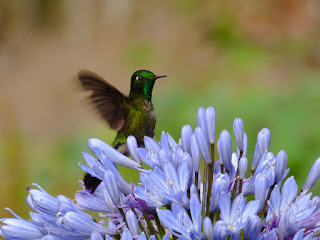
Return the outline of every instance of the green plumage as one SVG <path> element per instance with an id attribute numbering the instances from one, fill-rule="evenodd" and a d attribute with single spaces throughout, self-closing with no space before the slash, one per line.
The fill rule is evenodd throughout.
<path id="1" fill-rule="evenodd" d="M 111 128 L 118 131 L 112 146 L 125 155 L 129 155 L 128 149 L 126 145 L 126 140 L 129 135 L 133 135 L 137 140 L 139 148 L 145 145 L 143 143 L 144 136 L 153 137 L 156 122 L 156 118 L 151 99 L 152 97 L 152 92 L 156 79 L 167 76 L 157 76 L 151 72 L 146 70 L 139 70 L 132 74 L 131 81 L 130 92 L 128 96 L 125 96 L 101 77 L 90 71 L 80 71 L 78 77 L 84 89 L 93 91 L 90 98 L 100 114 L 106 121 Z M 102 180 L 100 180 L 87 174 L 84 180 L 86 188 L 93 192 Z"/>

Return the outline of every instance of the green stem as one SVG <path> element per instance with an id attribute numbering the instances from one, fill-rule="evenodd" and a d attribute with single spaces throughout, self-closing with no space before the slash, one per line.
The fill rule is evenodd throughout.
<path id="1" fill-rule="evenodd" d="M 213 163 L 214 161 L 215 147 L 215 142 L 214 142 L 210 144 L 210 156 Z"/>
<path id="2" fill-rule="evenodd" d="M 146 230 L 143 226 L 141 221 L 139 221 L 139 217 L 138 219 L 138 223 L 140 228 L 143 233 L 144 231 L 148 239 L 150 237 L 148 231 L 146 231 Z M 137 211 L 134 209 L 132 209 L 135 213 L 137 217 L 138 217 Z"/>
<path id="3" fill-rule="evenodd" d="M 244 231 L 241 231 L 240 238 L 241 236 L 241 240 L 245 240 L 244 235 Z"/>
<path id="4" fill-rule="evenodd" d="M 121 237 L 119 233 L 117 235 L 113 236 L 114 239 L 119 240 L 121 239 Z"/>
<path id="5" fill-rule="evenodd" d="M 235 197 L 236 192 L 238 187 L 239 177 L 239 166 L 240 160 L 243 154 L 243 152 L 241 149 L 238 160 L 238 165 L 236 174 L 236 178 L 233 190 L 232 195 L 231 201 L 233 201 Z"/>
<path id="6" fill-rule="evenodd" d="M 199 172 L 195 172 L 195 185 L 198 191 L 198 196 L 200 196 L 200 188 L 198 186 L 200 185 L 198 184 L 199 178 Z"/>
<path id="7" fill-rule="evenodd" d="M 121 213 L 123 220 L 126 224 L 128 226 L 126 219 L 125 213 L 124 212 L 122 208 L 118 208 L 120 213 Z"/>
<path id="8" fill-rule="evenodd" d="M 243 181 L 243 179 L 240 179 L 239 190 L 239 194 L 242 193 Z"/>
<path id="9" fill-rule="evenodd" d="M 240 150 L 240 155 L 238 160 L 238 164 L 243 155 L 243 150 Z"/>
<path id="10" fill-rule="evenodd" d="M 210 215 L 209 217 L 212 221 L 214 218 L 214 213 L 210 212 Z"/>
<path id="11" fill-rule="evenodd" d="M 159 219 L 157 214 L 155 214 L 154 217 L 158 230 L 159 233 L 162 238 L 165 234 L 165 230 L 161 224 L 160 219 Z"/>
<path id="12" fill-rule="evenodd" d="M 213 225 L 213 229 L 215 225 L 215 224 L 219 219 L 220 214 L 220 210 L 219 210 L 215 212 L 213 217 L 212 219 Z"/>
<path id="13" fill-rule="evenodd" d="M 206 203 L 206 216 L 209 216 L 210 214 L 210 210 L 209 210 L 211 194 L 212 189 L 213 175 L 214 162 L 210 162 L 212 163 L 207 164 L 208 170 L 208 176 L 207 174 L 208 182 L 208 189 Z"/>
<path id="14" fill-rule="evenodd" d="M 234 187 L 232 193 L 231 201 L 233 201 L 234 200 L 237 189 L 238 182 L 239 178 L 237 176 L 235 182 Z M 237 172 L 238 174 L 238 171 Z"/>
<path id="15" fill-rule="evenodd" d="M 251 169 L 250 176 L 251 177 L 254 175 L 255 171 L 256 170 Z"/>
<path id="16" fill-rule="evenodd" d="M 202 215 L 204 219 L 205 216 L 206 204 L 206 200 L 207 186 L 207 182 L 208 168 L 206 163 L 204 166 L 203 186 L 203 190 L 202 203 Z"/>
<path id="17" fill-rule="evenodd" d="M 150 235 L 155 235 L 155 233 L 156 233 L 154 228 L 152 224 L 150 219 L 147 217 L 146 213 L 143 212 L 143 215 L 149 229 L 150 233 Z"/>

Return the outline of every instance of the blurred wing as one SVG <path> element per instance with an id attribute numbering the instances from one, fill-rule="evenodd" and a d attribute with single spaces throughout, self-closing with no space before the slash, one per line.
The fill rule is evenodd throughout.
<path id="1" fill-rule="evenodd" d="M 123 103 L 129 99 L 125 96 L 115 88 L 104 80 L 103 78 L 96 74 L 90 71 L 82 70 L 78 73 L 78 77 L 85 91 L 92 91 L 90 98 L 92 102 L 98 110 L 103 119 L 107 121 L 111 128 L 115 130 L 119 130 L 122 129 L 125 123 L 125 115 L 124 110 Z"/>

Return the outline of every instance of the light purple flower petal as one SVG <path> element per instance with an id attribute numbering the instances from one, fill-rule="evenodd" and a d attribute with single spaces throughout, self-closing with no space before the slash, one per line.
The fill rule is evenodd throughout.
<path id="1" fill-rule="evenodd" d="M 217 221 L 214 227 L 213 232 L 213 239 L 216 240 L 225 240 L 227 238 L 228 234 L 226 225 L 222 222 L 224 221 Z"/>
<path id="2" fill-rule="evenodd" d="M 265 201 L 267 188 L 267 180 L 264 174 L 258 174 L 256 178 L 255 179 L 255 200 L 259 200 L 259 206 L 260 204 L 259 210 L 260 212 L 262 208 Z"/>
<path id="3" fill-rule="evenodd" d="M 218 201 L 221 214 L 221 220 L 223 220 L 225 222 L 230 222 L 231 203 L 231 202 L 230 198 L 227 193 L 223 192 L 222 192 Z"/>
<path id="4" fill-rule="evenodd" d="M 181 232 L 181 230 L 176 218 L 172 212 L 168 210 L 157 209 L 158 216 L 161 221 L 164 225 L 165 226 L 175 231 L 176 232 Z"/>
<path id="5" fill-rule="evenodd" d="M 291 176 L 285 181 L 282 187 L 281 192 L 282 198 L 281 205 L 280 209 L 287 209 L 288 205 L 292 203 L 292 202 L 295 198 L 297 194 L 298 188 L 296 181 L 295 181 L 293 176 Z"/>
<path id="6" fill-rule="evenodd" d="M 106 188 L 112 201 L 115 206 L 119 206 L 120 204 L 120 198 L 119 191 L 115 175 L 111 171 L 107 170 L 105 174 L 105 175 L 104 179 Z"/>
<path id="7" fill-rule="evenodd" d="M 137 218 L 134 212 L 130 209 L 126 212 L 126 221 L 130 230 L 130 232 L 131 232 L 133 236 L 139 235 L 139 227 Z"/>
<path id="8" fill-rule="evenodd" d="M 205 217 L 203 221 L 203 231 L 207 239 L 213 239 L 213 227 L 211 219 L 209 217 Z"/>
<path id="9" fill-rule="evenodd" d="M 2 224 L 1 229 L 1 235 L 6 239 L 24 239 L 29 240 L 36 239 L 40 238 L 44 236 L 40 230 L 37 226 L 28 221 L 19 219 L 11 218 L 1 219 Z"/>
<path id="10" fill-rule="evenodd" d="M 130 233 L 129 229 L 125 228 L 121 235 L 121 236 L 120 240 L 133 240 L 133 238 L 131 232 Z"/>
<path id="11" fill-rule="evenodd" d="M 101 235 L 101 234 L 95 231 L 94 231 L 91 233 L 90 240 L 104 240 L 104 239 Z"/>
<path id="12" fill-rule="evenodd" d="M 152 138 L 145 136 L 144 139 L 144 144 L 146 148 L 146 149 L 154 151 L 155 153 L 159 153 L 158 152 L 160 148 L 159 144 Z"/>
<path id="13" fill-rule="evenodd" d="M 80 233 L 86 234 L 89 236 L 94 231 L 96 231 L 103 235 L 114 235 L 118 232 L 114 229 L 112 229 L 99 224 L 88 218 L 87 218 L 80 214 L 73 212 L 67 212 L 60 220 L 61 224 L 65 226 L 75 230 Z"/>

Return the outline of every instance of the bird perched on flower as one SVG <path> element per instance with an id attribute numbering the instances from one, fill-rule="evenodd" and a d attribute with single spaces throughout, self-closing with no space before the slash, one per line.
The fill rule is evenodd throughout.
<path id="1" fill-rule="evenodd" d="M 146 70 L 139 70 L 133 73 L 131 80 L 130 92 L 128 96 L 124 95 L 100 76 L 90 71 L 83 70 L 78 73 L 78 77 L 85 91 L 92 91 L 90 98 L 91 101 L 97 109 L 102 118 L 106 121 L 111 128 L 118 131 L 117 135 L 112 144 L 112 146 L 124 155 L 128 156 L 129 152 L 127 147 L 126 140 L 128 136 L 133 135 L 136 139 L 139 147 L 144 147 L 144 136 L 153 137 L 156 121 L 156 117 L 151 99 L 152 99 L 152 92 L 155 82 L 159 78 L 166 77 L 166 75 L 156 75 L 150 71 Z M 86 190 L 87 188 L 92 194 L 100 183 L 101 180 L 86 173 L 84 180 Z"/>

